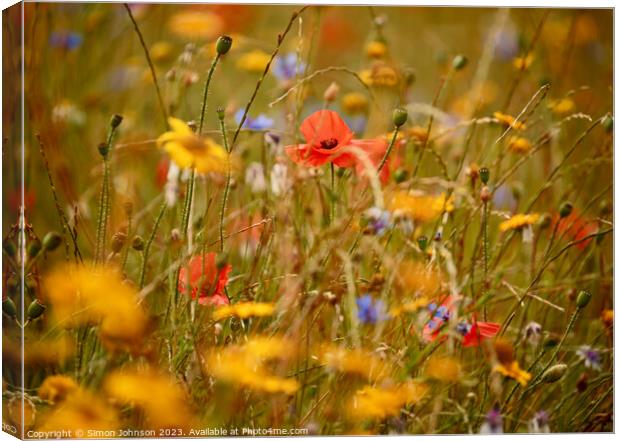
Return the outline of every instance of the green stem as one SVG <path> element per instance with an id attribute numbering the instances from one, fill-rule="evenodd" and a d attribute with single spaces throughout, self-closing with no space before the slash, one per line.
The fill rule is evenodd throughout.
<path id="1" fill-rule="evenodd" d="M 146 267 L 150 249 L 155 237 L 158 227 L 165 212 L 167 205 L 165 199 L 162 204 L 158 215 L 155 221 L 153 229 L 144 249 L 142 264 L 140 273 L 139 284 L 140 289 L 144 288 L 144 284 L 146 273 Z"/>
<path id="2" fill-rule="evenodd" d="M 483 205 L 483 246 L 483 274 L 482 293 L 483 299 L 486 294 L 488 281 L 488 203 L 486 200 Z M 487 321 L 487 307 L 485 301 L 483 312 L 484 320 Z"/>
<path id="3" fill-rule="evenodd" d="M 220 251 L 223 251 L 224 247 L 224 218 L 226 209 L 227 199 L 230 187 L 231 175 L 230 158 L 229 156 L 227 163 L 227 171 L 226 182 L 221 204 L 219 233 L 220 237 Z M 226 134 L 226 129 L 223 117 L 220 121 L 220 127 L 225 148 L 228 154 L 230 154 L 230 150 Z"/>
<path id="4" fill-rule="evenodd" d="M 201 112 L 200 116 L 200 120 L 198 130 L 198 135 L 201 135 L 204 123 L 204 120 L 207 107 L 207 98 L 211 80 L 216 67 L 218 63 L 220 58 L 220 54 L 218 53 L 213 60 L 208 73 L 203 94 Z"/>
<path id="5" fill-rule="evenodd" d="M 395 129 L 389 145 L 381 161 L 377 170 L 377 173 L 380 173 L 386 162 L 392 150 L 397 138 L 399 131 L 399 127 L 395 127 Z"/>
<path id="6" fill-rule="evenodd" d="M 335 216 L 335 173 L 334 166 L 333 162 L 330 162 L 331 180 L 331 184 L 330 207 L 330 223 L 332 223 L 333 224 Z"/>

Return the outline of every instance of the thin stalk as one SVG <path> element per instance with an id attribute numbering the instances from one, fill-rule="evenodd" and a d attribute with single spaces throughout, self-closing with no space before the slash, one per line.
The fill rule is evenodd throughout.
<path id="1" fill-rule="evenodd" d="M 160 210 L 155 222 L 153 229 L 144 249 L 142 264 L 140 273 L 139 284 L 140 289 L 144 288 L 144 284 L 146 273 L 146 267 L 150 249 L 155 237 L 158 227 L 165 212 L 168 203 L 164 200 L 160 208 Z"/>
<path id="2" fill-rule="evenodd" d="M 483 299 L 486 294 L 488 283 L 488 217 L 488 201 L 484 200 L 483 205 L 482 219 L 483 227 L 483 271 L 482 294 Z M 483 315 L 485 322 L 487 319 L 487 307 L 486 302 L 483 309 Z"/>
<path id="3" fill-rule="evenodd" d="M 221 55 L 218 53 L 213 60 L 208 73 L 203 94 L 202 103 L 198 133 L 199 137 L 202 133 L 203 128 L 205 115 L 207 107 L 207 98 L 211 80 L 216 67 L 219 61 Z"/>
<path id="4" fill-rule="evenodd" d="M 231 177 L 230 154 L 230 150 L 227 138 L 225 125 L 224 118 L 220 118 L 220 126 L 223 142 L 226 150 L 229 155 L 227 162 L 227 169 L 226 182 L 224 192 L 222 199 L 220 213 L 220 224 L 219 228 L 220 244 L 220 251 L 223 251 L 224 247 L 224 220 L 226 208 L 228 193 L 229 195 Z"/>
<path id="5" fill-rule="evenodd" d="M 395 127 L 395 129 L 389 145 L 381 161 L 377 170 L 377 172 L 379 175 L 387 160 L 392 150 L 397 138 L 399 131 L 399 127 Z"/>

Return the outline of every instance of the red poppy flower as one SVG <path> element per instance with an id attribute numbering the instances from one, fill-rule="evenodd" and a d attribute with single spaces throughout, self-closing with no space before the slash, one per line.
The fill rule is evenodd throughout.
<path id="1" fill-rule="evenodd" d="M 553 227 L 557 227 L 556 235 L 567 239 L 571 241 L 579 241 L 592 234 L 598 232 L 598 224 L 595 222 L 585 220 L 575 208 L 570 215 L 564 218 L 560 218 L 559 214 L 554 214 L 553 219 Z M 590 244 L 593 238 L 591 238 L 580 242 L 575 245 L 578 249 L 583 250 Z"/>
<path id="2" fill-rule="evenodd" d="M 379 139 L 353 140 L 353 133 L 336 112 L 329 110 L 320 110 L 307 117 L 303 122 L 300 129 L 307 143 L 305 144 L 287 146 L 285 150 L 291 160 L 301 165 L 313 167 L 318 167 L 330 162 L 339 167 L 346 168 L 355 168 L 357 173 L 363 175 L 365 167 L 354 150 L 354 147 L 364 152 L 368 157 L 373 166 L 378 167 L 388 147 L 387 141 Z M 383 167 L 381 174 L 382 181 L 389 177 L 389 168 Z"/>
<path id="3" fill-rule="evenodd" d="M 456 326 L 457 332 L 462 335 L 462 343 L 463 347 L 479 346 L 483 339 L 492 338 L 499 332 L 501 325 L 496 323 L 482 322 L 477 321 L 474 315 L 471 322 L 464 320 L 460 321 Z M 440 336 L 440 332 L 443 326 L 449 321 L 451 316 L 456 310 L 456 304 L 457 300 L 452 296 L 448 296 L 438 307 L 436 303 L 429 304 L 429 309 L 432 314 L 432 317 L 423 329 L 423 339 L 428 342 L 436 340 Z M 444 335 L 440 339 L 444 340 L 448 337 Z"/>
<path id="4" fill-rule="evenodd" d="M 204 254 L 204 260 L 202 255 L 197 255 L 192 258 L 187 266 L 180 269 L 178 280 L 178 291 L 187 295 L 186 283 L 188 282 L 188 268 L 189 270 L 189 284 L 191 288 L 191 298 L 194 299 L 199 296 L 198 302 L 203 305 L 220 305 L 229 304 L 229 300 L 224 291 L 228 281 L 228 276 L 233 267 L 229 264 L 226 264 L 222 267 L 218 269 L 216 263 L 216 253 L 211 252 Z"/>

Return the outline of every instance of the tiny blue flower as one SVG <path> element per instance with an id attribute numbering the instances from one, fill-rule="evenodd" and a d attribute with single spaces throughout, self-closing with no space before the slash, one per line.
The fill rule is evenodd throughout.
<path id="1" fill-rule="evenodd" d="M 273 126 L 274 120 L 270 118 L 263 114 L 260 114 L 257 118 L 252 118 L 248 115 L 245 120 L 243 124 L 243 128 L 247 129 L 256 130 L 263 130 L 271 128 Z M 244 109 L 239 109 L 235 115 L 235 120 L 237 124 L 240 124 L 244 113 Z"/>
<path id="2" fill-rule="evenodd" d="M 584 361 L 586 368 L 590 368 L 596 370 L 601 370 L 602 366 L 601 365 L 602 362 L 600 352 L 594 349 L 587 345 L 583 345 L 576 352 L 579 358 Z"/>
<path id="3" fill-rule="evenodd" d="M 49 42 L 52 47 L 60 48 L 68 50 L 76 49 L 78 47 L 82 44 L 83 38 L 81 34 L 75 32 L 67 31 L 59 31 L 51 33 Z"/>
<path id="4" fill-rule="evenodd" d="M 274 64 L 272 70 L 273 75 L 281 81 L 288 81 L 295 78 L 298 75 L 303 74 L 306 68 L 306 64 L 301 60 L 298 64 L 297 53 L 290 53 L 285 56 L 277 56 L 274 60 Z"/>
<path id="5" fill-rule="evenodd" d="M 435 314 L 434 317 L 438 318 L 444 321 L 445 321 L 449 320 L 450 316 L 450 312 L 446 306 L 443 305 L 438 308 L 437 309 Z"/>
<path id="6" fill-rule="evenodd" d="M 381 300 L 377 300 L 373 302 L 373 298 L 368 293 L 356 300 L 358 311 L 358 318 L 362 324 L 376 324 L 377 322 L 386 318 L 385 310 L 385 306 Z"/>
<path id="7" fill-rule="evenodd" d="M 389 211 L 383 210 L 378 207 L 372 207 L 367 210 L 365 214 L 369 221 L 369 226 L 372 231 L 372 233 L 378 236 L 382 236 L 385 232 L 388 229 L 392 226 L 391 219 L 391 215 Z"/>

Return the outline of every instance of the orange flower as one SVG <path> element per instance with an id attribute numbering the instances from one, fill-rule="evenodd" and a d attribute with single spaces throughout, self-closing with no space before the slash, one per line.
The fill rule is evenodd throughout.
<path id="1" fill-rule="evenodd" d="M 179 270 L 178 285 L 179 293 L 187 294 L 186 284 L 188 281 L 188 270 L 189 268 L 189 284 L 191 288 L 191 298 L 195 299 L 198 294 L 199 297 L 198 302 L 203 305 L 219 305 L 230 304 L 229 300 L 224 291 L 228 281 L 228 276 L 233 267 L 229 264 L 225 264 L 218 268 L 216 261 L 216 253 L 211 252 L 204 255 L 196 255 L 189 261 L 188 268 L 184 267 Z"/>
<path id="2" fill-rule="evenodd" d="M 557 235 L 571 241 L 582 241 L 575 245 L 578 249 L 583 250 L 590 244 L 593 238 L 582 240 L 586 237 L 598 231 L 598 226 L 596 222 L 585 220 L 575 208 L 568 217 L 562 218 L 556 213 L 553 217 L 553 226 L 557 225 Z"/>
<path id="3" fill-rule="evenodd" d="M 348 168 L 354 167 L 358 174 L 365 172 L 364 164 L 352 150 L 356 148 L 366 153 L 371 163 L 376 167 L 380 164 L 387 149 L 387 141 L 380 139 L 353 140 L 353 133 L 336 112 L 329 110 L 321 110 L 314 113 L 304 120 L 300 129 L 306 140 L 305 144 L 287 146 L 285 150 L 289 157 L 298 164 L 310 167 L 318 167 L 330 162 L 339 167 Z M 385 181 L 389 176 L 388 166 L 381 169 L 381 178 Z"/>

